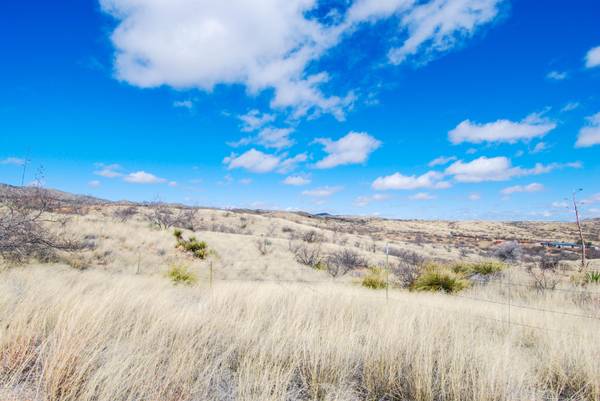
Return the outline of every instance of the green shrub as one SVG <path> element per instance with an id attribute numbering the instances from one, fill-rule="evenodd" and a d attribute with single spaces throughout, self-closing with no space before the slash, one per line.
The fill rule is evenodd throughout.
<path id="1" fill-rule="evenodd" d="M 177 241 L 176 247 L 185 251 L 192 253 L 195 257 L 200 259 L 204 259 L 209 256 L 209 251 L 207 243 L 203 241 L 198 241 L 195 236 L 192 236 L 188 239 L 183 238 L 183 233 L 179 230 L 175 230 L 174 235 Z"/>
<path id="2" fill-rule="evenodd" d="M 453 293 L 458 292 L 468 287 L 469 283 L 462 273 L 456 272 L 451 268 L 438 265 L 432 264 L 427 266 L 415 281 L 410 289 L 417 291 L 442 291 L 448 293 Z"/>
<path id="3" fill-rule="evenodd" d="M 369 274 L 363 277 L 362 282 L 362 286 L 372 289 L 382 289 L 386 288 L 387 284 L 385 273 L 382 269 L 378 268 L 371 268 Z"/>
<path id="4" fill-rule="evenodd" d="M 471 267 L 472 272 L 483 275 L 488 275 L 497 273 L 505 269 L 507 267 L 504 263 L 493 261 L 486 261 L 473 264 Z"/>
<path id="5" fill-rule="evenodd" d="M 187 267 L 175 265 L 172 265 L 167 273 L 167 277 L 175 284 L 194 285 L 197 281 L 197 277 L 194 273 L 189 271 Z"/>
<path id="6" fill-rule="evenodd" d="M 484 262 L 472 263 L 457 263 L 451 266 L 451 270 L 455 273 L 463 275 L 473 275 L 471 274 L 489 275 L 497 273 L 505 269 L 507 267 L 504 263 L 493 261 L 482 261 Z"/>
<path id="7" fill-rule="evenodd" d="M 600 271 L 589 271 L 586 275 L 586 281 L 587 283 L 600 284 Z"/>
<path id="8" fill-rule="evenodd" d="M 454 273 L 462 274 L 467 276 L 473 274 L 480 274 L 486 276 L 492 274 L 498 273 L 505 269 L 506 265 L 504 263 L 498 262 L 491 260 L 486 261 L 474 263 L 456 263 L 450 267 Z"/>

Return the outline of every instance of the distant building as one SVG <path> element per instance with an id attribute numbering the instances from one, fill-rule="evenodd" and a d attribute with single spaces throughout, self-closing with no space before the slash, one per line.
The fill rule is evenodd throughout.
<path id="1" fill-rule="evenodd" d="M 560 249 L 577 249 L 582 247 L 578 244 L 576 243 L 564 242 L 542 242 L 541 245 L 547 247 L 555 248 Z"/>

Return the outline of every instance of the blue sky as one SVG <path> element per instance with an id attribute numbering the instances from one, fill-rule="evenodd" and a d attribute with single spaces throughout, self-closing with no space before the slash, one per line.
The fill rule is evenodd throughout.
<path id="1" fill-rule="evenodd" d="M 0 5 L 0 90 L 0 182 L 20 185 L 24 160 L 28 160 L 25 181 L 29 184 L 42 168 L 45 186 L 112 199 L 161 200 L 208 206 L 283 209 L 403 218 L 454 219 L 571 219 L 563 201 L 575 188 L 583 188 L 584 216 L 600 216 L 600 5 L 596 0 L 559 1 L 509 0 L 268 0 L 217 2 L 206 0 L 105 0 L 97 1 L 65 0 L 58 2 L 36 1 L 4 2 Z"/>

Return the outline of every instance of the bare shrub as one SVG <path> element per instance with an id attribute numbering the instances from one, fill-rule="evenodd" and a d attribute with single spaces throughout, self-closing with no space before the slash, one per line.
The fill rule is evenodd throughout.
<path id="1" fill-rule="evenodd" d="M 367 267 L 368 263 L 367 260 L 358 253 L 350 249 L 345 249 L 332 253 L 327 258 L 327 270 L 330 275 L 334 277 L 345 275 L 350 271 L 365 267 Z"/>
<path id="2" fill-rule="evenodd" d="M 256 241 L 257 248 L 259 252 L 262 256 L 266 256 L 272 252 L 272 243 L 269 239 L 265 238 L 260 239 Z"/>
<path id="3" fill-rule="evenodd" d="M 421 267 L 420 265 L 415 265 L 401 261 L 401 262 L 390 265 L 390 270 L 393 274 L 396 279 L 395 281 L 397 285 L 403 288 L 410 288 L 414 283 L 419 276 L 420 275 Z"/>
<path id="4" fill-rule="evenodd" d="M 517 241 L 508 241 L 504 242 L 496 247 L 493 252 L 493 256 L 499 259 L 504 262 L 513 263 L 519 261 L 522 255 L 522 249 L 520 245 Z"/>
<path id="5" fill-rule="evenodd" d="M 161 202 L 155 202 L 150 205 L 150 212 L 147 217 L 151 224 L 162 230 L 168 229 L 174 226 L 176 220 L 173 211 L 165 204 Z"/>
<path id="6" fill-rule="evenodd" d="M 533 282 L 533 286 L 539 291 L 542 292 L 548 290 L 555 290 L 560 280 L 556 274 L 557 270 L 560 266 L 560 260 L 557 258 L 547 256 L 543 256 L 536 265 L 528 265 L 526 270 Z"/>
<path id="7" fill-rule="evenodd" d="M 194 224 L 196 217 L 197 210 L 193 208 L 179 209 L 175 209 L 162 202 L 155 202 L 150 205 L 150 212 L 147 217 L 151 224 L 160 229 L 163 230 L 169 229 L 173 227 L 179 227 L 194 231 L 195 227 Z"/>
<path id="8" fill-rule="evenodd" d="M 290 249 L 298 263 L 314 268 L 320 264 L 323 260 L 320 245 L 295 244 L 290 242 Z"/>
<path id="9" fill-rule="evenodd" d="M 388 255 L 398 258 L 398 261 L 390 264 L 390 270 L 396 279 L 396 284 L 405 288 L 409 288 L 416 280 L 421 272 L 422 266 L 426 263 L 427 259 L 414 251 L 402 249 L 395 247 L 388 247 Z"/>
<path id="10" fill-rule="evenodd" d="M 311 243 L 319 243 L 324 241 L 324 236 L 319 233 L 315 230 L 311 230 L 303 234 L 302 238 L 304 242 Z"/>
<path id="11" fill-rule="evenodd" d="M 81 244 L 77 241 L 60 236 L 49 230 L 50 225 L 64 226 L 66 220 L 51 216 L 47 211 L 52 208 L 52 199 L 48 196 L 48 192 L 41 188 L 30 188 L 26 189 L 6 189 L 0 197 L 0 258 L 12 262 L 22 262 L 31 257 L 37 258 L 42 261 L 48 261 L 53 259 L 57 250 L 72 251 L 81 249 Z"/>
<path id="12" fill-rule="evenodd" d="M 127 222 L 129 220 L 134 216 L 137 214 L 137 207 L 133 206 L 128 206 L 130 207 L 121 207 L 115 210 L 113 214 L 113 217 L 117 220 L 123 223 Z"/>

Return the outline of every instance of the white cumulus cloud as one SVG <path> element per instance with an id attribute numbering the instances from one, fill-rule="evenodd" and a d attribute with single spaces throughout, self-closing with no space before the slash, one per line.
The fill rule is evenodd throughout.
<path id="1" fill-rule="evenodd" d="M 448 157 L 442 156 L 441 156 L 437 158 L 428 163 L 428 167 L 433 167 L 438 166 L 445 165 L 453 161 L 457 160 L 457 157 L 453 156 Z"/>
<path id="2" fill-rule="evenodd" d="M 322 187 L 310 190 L 306 190 L 302 192 L 303 195 L 313 197 L 321 198 L 328 197 L 342 190 L 342 187 L 337 186 L 333 187 L 327 186 L 326 187 Z"/>
<path id="3" fill-rule="evenodd" d="M 600 45 L 589 50 L 586 55 L 585 60 L 585 64 L 587 68 L 591 68 L 600 66 Z"/>
<path id="4" fill-rule="evenodd" d="M 381 146 L 381 142 L 366 133 L 358 132 L 350 132 L 345 136 L 336 141 L 326 138 L 315 139 L 315 143 L 323 144 L 325 152 L 329 154 L 323 159 L 316 163 L 316 168 L 325 169 L 335 167 L 340 165 L 357 164 L 363 163 L 368 159 L 369 155 Z"/>
<path id="5" fill-rule="evenodd" d="M 568 168 L 581 168 L 581 163 L 577 162 L 567 163 L 553 163 L 547 164 L 537 163 L 533 168 L 525 168 L 512 165 L 511 160 L 505 157 L 497 157 L 489 158 L 484 156 L 469 162 L 458 161 L 449 166 L 445 171 L 445 173 L 452 176 L 457 182 L 472 183 L 476 183 L 488 181 L 505 181 L 515 177 L 545 174 L 557 169 Z"/>
<path id="6" fill-rule="evenodd" d="M 123 173 L 121 172 L 122 168 L 119 164 L 108 164 L 108 165 L 101 163 L 96 163 L 95 166 L 99 169 L 93 172 L 95 173 L 93 174 L 107 178 L 114 178 L 123 176 Z"/>
<path id="7" fill-rule="evenodd" d="M 462 121 L 458 126 L 449 132 L 449 139 L 451 143 L 458 144 L 466 142 L 471 143 L 498 142 L 496 143 L 509 143 L 513 144 L 520 141 L 528 141 L 535 138 L 543 137 L 551 131 L 556 128 L 556 123 L 543 118 L 536 114 L 532 114 L 521 121 L 515 122 L 505 119 L 501 119 L 493 122 L 480 124 L 469 120 Z"/>
<path id="8" fill-rule="evenodd" d="M 479 27 L 494 20 L 499 14 L 499 6 L 503 0 L 435 0 L 427 2 L 414 2 L 414 6 L 401 18 L 401 27 L 409 34 L 401 46 L 390 50 L 389 55 L 390 61 L 395 64 L 399 64 L 405 61 L 408 57 L 416 55 L 420 52 L 424 54 L 421 58 L 426 62 L 438 53 L 444 52 L 461 44 L 464 39 L 474 35 Z"/>
<path id="9" fill-rule="evenodd" d="M 579 148 L 589 147 L 600 144 L 600 112 L 599 112 L 591 116 L 587 117 L 588 124 L 580 129 L 578 136 L 575 146 Z"/>
<path id="10" fill-rule="evenodd" d="M 7 157 L 7 158 L 0 160 L 0 164 L 5 165 L 14 165 L 21 166 L 26 164 L 27 162 L 25 159 L 16 157 Z"/>
<path id="11" fill-rule="evenodd" d="M 271 172 L 276 170 L 281 173 L 285 173 L 294 169 L 298 163 L 306 161 L 307 157 L 306 154 L 300 154 L 293 157 L 287 158 L 283 155 L 282 156 L 269 154 L 257 150 L 253 148 L 240 155 L 232 154 L 224 159 L 223 163 L 227 165 L 229 170 L 230 169 L 242 168 L 255 173 L 264 173 Z"/>
<path id="12" fill-rule="evenodd" d="M 123 179 L 127 182 L 131 183 L 140 184 L 154 184 L 163 183 L 167 181 L 166 179 L 158 177 L 153 174 L 143 171 L 138 171 L 126 175 Z"/>
<path id="13" fill-rule="evenodd" d="M 500 192 L 504 195 L 510 195 L 516 193 L 526 193 L 539 192 L 544 190 L 544 186 L 539 183 L 533 183 L 526 185 L 518 185 L 505 188 Z"/>
<path id="14" fill-rule="evenodd" d="M 435 199 L 435 196 L 425 192 L 421 192 L 411 196 L 410 199 L 415 200 L 422 201 L 431 200 Z"/>
<path id="15" fill-rule="evenodd" d="M 356 99 L 352 92 L 330 95 L 323 92 L 323 84 L 330 80 L 330 75 L 314 66 L 328 51 L 350 35 L 361 23 L 394 17 L 398 20 L 397 39 L 399 46 L 390 50 L 388 59 L 397 65 L 410 57 L 421 55 L 421 63 L 460 45 L 483 25 L 492 22 L 498 14 L 501 0 L 432 0 L 428 1 L 402 0 L 355 0 L 345 13 L 327 23 L 316 17 L 314 11 L 325 3 L 318 0 L 234 0 L 224 1 L 202 0 L 100 0 L 102 10 L 115 18 L 117 24 L 111 36 L 115 52 L 114 70 L 118 79 L 139 87 L 157 87 L 165 85 L 178 89 L 193 88 L 210 91 L 217 85 L 243 85 L 251 95 L 266 90 L 272 90 L 271 108 L 292 109 L 294 117 L 328 112 L 341 120 Z"/>
<path id="16" fill-rule="evenodd" d="M 277 156 L 264 153 L 255 149 L 251 149 L 238 157 L 234 154 L 224 159 L 224 163 L 227 164 L 229 169 L 243 168 L 252 172 L 261 173 L 269 172 L 274 170 L 279 166 L 281 159 Z"/>
<path id="17" fill-rule="evenodd" d="M 391 175 L 377 178 L 372 184 L 373 189 L 378 190 L 411 190 L 424 188 L 443 189 L 447 188 L 451 185 L 443 180 L 444 174 L 435 171 L 431 171 L 419 176 L 407 176 L 397 172 Z"/>
<path id="18" fill-rule="evenodd" d="M 283 181 L 283 184 L 287 185 L 296 186 L 301 186 L 310 184 L 311 180 L 307 177 L 299 175 L 293 175 L 295 176 L 290 176 L 286 177 Z"/>

